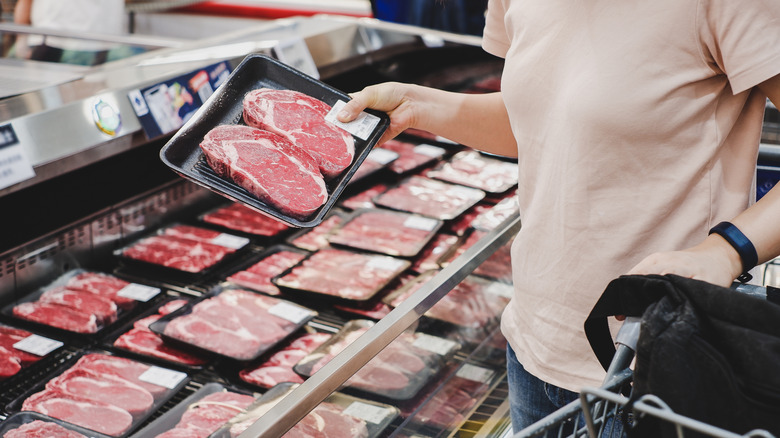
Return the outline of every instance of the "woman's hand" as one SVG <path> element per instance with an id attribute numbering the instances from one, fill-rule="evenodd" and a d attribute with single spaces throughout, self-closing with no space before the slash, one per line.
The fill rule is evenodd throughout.
<path id="1" fill-rule="evenodd" d="M 390 126 L 379 140 L 379 144 L 393 138 L 408 128 L 417 126 L 419 117 L 419 110 L 415 100 L 417 94 L 412 85 L 393 82 L 389 82 L 367 87 L 359 92 L 351 94 L 352 99 L 344 107 L 337 117 L 341 122 L 348 122 L 354 120 L 364 109 L 369 108 L 386 112 L 390 117 Z"/>

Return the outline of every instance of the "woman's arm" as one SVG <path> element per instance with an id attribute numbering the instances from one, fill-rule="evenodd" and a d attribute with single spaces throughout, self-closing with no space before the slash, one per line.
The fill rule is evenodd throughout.
<path id="1" fill-rule="evenodd" d="M 343 123 L 354 119 L 363 109 L 370 108 L 387 112 L 391 119 L 390 127 L 380 140 L 380 143 L 393 138 L 408 128 L 421 129 L 482 151 L 513 157 L 517 157 L 517 145 L 512 133 L 501 93 L 477 94 L 454 93 L 416 85 L 397 83 L 384 83 L 367 87 L 363 90 L 352 95 L 352 99 L 338 116 Z"/>
<path id="2" fill-rule="evenodd" d="M 14 8 L 14 23 L 19 24 L 31 24 L 31 10 L 32 0 L 18 0 Z"/>

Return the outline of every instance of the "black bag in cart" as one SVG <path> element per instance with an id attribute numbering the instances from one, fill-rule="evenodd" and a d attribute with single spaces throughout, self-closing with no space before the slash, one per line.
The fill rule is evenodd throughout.
<path id="1" fill-rule="evenodd" d="M 676 413 L 740 435 L 760 428 L 780 437 L 780 319 L 780 290 L 767 287 L 767 300 L 704 282 L 672 275 L 631 275 L 612 280 L 585 322 L 585 331 L 592 348 L 606 370 L 615 351 L 606 318 L 613 315 L 642 316 L 637 347 L 632 392 L 627 411 L 633 401 L 646 394 L 652 394 L 660 398 Z M 625 429 L 629 437 L 676 437 L 675 424 L 650 416 L 638 416 Z M 709 436 L 686 430 L 685 437 Z"/>

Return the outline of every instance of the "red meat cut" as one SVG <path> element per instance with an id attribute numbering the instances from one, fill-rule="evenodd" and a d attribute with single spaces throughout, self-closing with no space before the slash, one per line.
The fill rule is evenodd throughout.
<path id="1" fill-rule="evenodd" d="M 94 315 L 100 324 L 106 325 L 116 321 L 118 314 L 117 306 L 111 299 L 85 291 L 69 289 L 65 287 L 55 287 L 44 292 L 39 299 L 40 302 L 58 304 L 69 307 L 81 312 Z"/>
<path id="2" fill-rule="evenodd" d="M 200 146 L 210 167 L 220 176 L 231 180 L 248 191 L 260 200 L 291 216 L 302 218 L 310 215 L 325 203 L 328 197 L 327 189 L 314 159 L 305 151 L 294 146 L 287 138 L 271 132 L 241 125 L 220 125 L 208 132 Z"/>
<path id="3" fill-rule="evenodd" d="M 86 438 L 85 436 L 77 432 L 68 429 L 53 422 L 38 420 L 34 421 L 20 425 L 20 426 L 7 432 L 2 436 L 5 438 Z"/>
<path id="4" fill-rule="evenodd" d="M 187 272 L 200 272 L 214 265 L 223 259 L 236 250 L 222 246 L 169 235 L 154 235 L 142 239 L 123 251 L 121 255 L 125 257 L 163 266 Z"/>
<path id="5" fill-rule="evenodd" d="M 268 256 L 246 269 L 238 272 L 228 277 L 227 280 L 242 286 L 246 287 L 271 295 L 279 295 L 280 291 L 271 281 L 271 279 L 297 263 L 306 256 L 298 252 L 282 250 Z"/>
<path id="6" fill-rule="evenodd" d="M 239 375 L 241 379 L 249 383 L 265 388 L 271 388 L 277 384 L 285 382 L 302 383 L 303 379 L 298 374 L 293 371 L 293 367 L 308 354 L 329 339 L 332 335 L 325 333 L 311 333 L 297 338 L 286 347 L 274 354 L 266 361 L 257 366 L 244 369 L 240 371 Z"/>
<path id="7" fill-rule="evenodd" d="M 33 395 L 25 400 L 22 407 L 23 411 L 34 411 L 111 436 L 119 436 L 128 431 L 132 425 L 133 420 L 132 415 L 125 410 L 108 403 L 96 401 L 55 390 L 46 390 Z"/>
<path id="8" fill-rule="evenodd" d="M 327 236 L 338 225 L 343 222 L 343 218 L 341 216 L 334 214 L 329 217 L 319 224 L 300 235 L 294 238 L 291 242 L 296 247 L 310 251 L 314 251 L 328 246 Z"/>
<path id="9" fill-rule="evenodd" d="M 201 365 L 205 363 L 203 359 L 165 344 L 159 336 L 148 329 L 148 326 L 140 329 L 138 321 L 132 329 L 120 336 L 113 345 L 118 348 L 122 348 L 140 354 L 161 359 L 193 366 Z M 154 321 L 145 318 L 147 324 Z M 154 320 L 158 319 L 160 315 L 154 315 Z"/>
<path id="10" fill-rule="evenodd" d="M 206 214 L 201 218 L 204 222 L 255 235 L 268 237 L 277 235 L 280 233 L 289 229 L 287 225 L 279 221 L 257 212 L 239 203 L 234 203 Z"/>
<path id="11" fill-rule="evenodd" d="M 132 308 L 137 302 L 131 298 L 119 296 L 118 293 L 130 283 L 114 276 L 97 272 L 82 272 L 69 279 L 66 286 L 70 289 L 82 290 L 108 298 L 115 302 L 121 308 L 125 309 Z"/>
<path id="12" fill-rule="evenodd" d="M 377 197 L 374 201 L 376 205 L 388 208 L 416 213 L 426 216 L 444 220 L 454 219 L 485 197 L 485 191 L 447 183 L 419 176 L 411 176 L 396 187 L 390 189 Z"/>
<path id="13" fill-rule="evenodd" d="M 14 355 L 12 351 L 4 347 L 0 346 L 0 379 L 4 379 L 12 376 L 19 372 L 22 368 L 21 361 Z"/>
<path id="14" fill-rule="evenodd" d="M 255 399 L 251 396 L 228 391 L 223 391 L 209 394 L 189 406 L 175 427 L 157 436 L 159 438 L 208 437 L 221 426 L 236 415 L 244 411 Z"/>
<path id="15" fill-rule="evenodd" d="M 315 408 L 285 434 L 282 438 L 328 438 L 332 437 L 345 438 L 367 438 L 369 434 L 365 421 L 344 413 L 344 408 L 334 403 L 324 402 Z M 236 437 L 249 428 L 259 417 L 251 417 L 230 427 L 230 437 Z"/>
<path id="16" fill-rule="evenodd" d="M 394 256 L 409 257 L 417 255 L 433 236 L 441 222 L 434 219 L 422 217 L 401 212 L 375 209 L 362 211 L 328 237 L 330 243 Z"/>
<path id="17" fill-rule="evenodd" d="M 79 367 L 99 373 L 105 373 L 121 377 L 144 388 L 152 394 L 155 399 L 165 394 L 168 390 L 168 388 L 143 381 L 139 377 L 150 368 L 148 365 L 129 359 L 103 354 L 94 353 L 85 355 L 80 358 L 74 366 L 74 368 Z"/>
<path id="18" fill-rule="evenodd" d="M 98 321 L 95 315 L 73 309 L 69 307 L 54 303 L 46 303 L 37 301 L 21 303 L 13 307 L 13 315 L 19 318 L 82 334 L 92 334 L 98 331 Z"/>
<path id="19" fill-rule="evenodd" d="M 243 101 L 243 118 L 248 125 L 274 132 L 289 139 L 294 144 L 309 153 L 317 161 L 320 171 L 325 178 L 332 178 L 342 172 L 351 164 L 354 157 L 354 141 L 351 135 L 337 126 L 325 121 L 325 117 L 331 109 L 329 105 L 317 99 L 293 90 L 277 90 L 262 88 L 248 92 Z"/>
<path id="20" fill-rule="evenodd" d="M 137 417 L 151 410 L 154 400 L 149 391 L 120 377 L 109 374 L 99 374 L 93 371 L 74 367 L 53 379 L 46 386 L 46 391 L 56 390 L 68 395 L 73 395 L 91 400 L 108 403 L 123 409 Z"/>

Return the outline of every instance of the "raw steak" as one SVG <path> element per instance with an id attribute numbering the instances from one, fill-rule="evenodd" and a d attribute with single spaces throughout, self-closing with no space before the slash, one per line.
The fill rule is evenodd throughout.
<path id="1" fill-rule="evenodd" d="M 234 203 L 206 214 L 201 218 L 204 222 L 216 225 L 250 234 L 267 237 L 275 236 L 289 229 L 287 225 L 279 221 L 257 212 L 239 203 Z"/>
<path id="2" fill-rule="evenodd" d="M 301 218 L 311 215 L 327 201 L 328 195 L 324 180 L 316 167 L 316 162 L 308 153 L 296 147 L 284 137 L 271 132 L 240 125 L 222 125 L 210 130 L 200 145 L 208 163 L 217 174 L 234 182 L 245 189 L 260 200 L 276 208 L 284 214 Z"/>
<path id="3" fill-rule="evenodd" d="M 393 209 L 411 212 L 443 220 L 453 219 L 484 198 L 485 193 L 480 190 L 447 183 L 417 176 L 413 176 L 404 181 L 396 187 L 390 189 L 373 200 L 376 205 Z"/>
<path id="4" fill-rule="evenodd" d="M 498 203 L 488 210 L 480 213 L 471 224 L 472 228 L 482 231 L 490 231 L 494 229 L 507 219 L 510 217 L 519 215 L 517 196 L 510 196 L 498 202 Z"/>
<path id="5" fill-rule="evenodd" d="M 6 432 L 3 436 L 5 438 L 86 438 L 85 436 L 77 432 L 68 429 L 53 422 L 39 420 L 35 420 L 31 422 L 23 424 L 16 428 Z"/>
<path id="6" fill-rule="evenodd" d="M 103 373 L 121 377 L 137 385 L 142 387 L 151 393 L 156 400 L 170 391 L 165 387 L 143 381 L 139 377 L 150 368 L 148 365 L 129 359 L 103 354 L 94 353 L 82 356 L 72 368 L 80 368 L 93 371 L 97 373 Z"/>
<path id="7" fill-rule="evenodd" d="M 363 210 L 328 237 L 330 243 L 394 256 L 409 257 L 416 256 L 434 235 L 436 230 L 441 225 L 440 221 L 433 219 L 405 213 L 374 209 L 375 210 Z"/>
<path id="8" fill-rule="evenodd" d="M 94 315 L 97 319 L 98 323 L 102 325 L 107 325 L 116 321 L 118 314 L 117 306 L 111 299 L 85 291 L 69 289 L 65 287 L 55 287 L 44 292 L 39 299 L 39 302 L 53 304 L 57 304 L 69 307 L 76 311 Z"/>
<path id="9" fill-rule="evenodd" d="M 127 432 L 132 425 L 133 421 L 132 415 L 125 410 L 108 403 L 100 402 L 81 397 L 63 393 L 57 390 L 46 390 L 33 395 L 25 400 L 22 406 L 23 411 L 34 411 L 89 429 L 111 436 L 119 436 Z"/>
<path id="10" fill-rule="evenodd" d="M 74 289 L 87 291 L 110 299 L 116 303 L 119 307 L 125 309 L 132 308 L 137 302 L 131 298 L 124 297 L 117 295 L 121 290 L 131 283 L 111 275 L 95 272 L 82 272 L 69 279 L 66 285 L 69 289 Z"/>
<path id="11" fill-rule="evenodd" d="M 432 240 L 414 260 L 411 269 L 420 273 L 430 270 L 440 268 L 439 261 L 458 241 L 458 237 L 453 235 L 445 234 L 437 234 Z"/>
<path id="12" fill-rule="evenodd" d="M 154 403 L 154 398 L 147 390 L 120 377 L 109 374 L 99 374 L 93 371 L 75 367 L 48 382 L 46 386 L 46 391 L 55 390 L 65 394 L 78 396 L 82 398 L 111 404 L 127 411 L 136 418 L 151 410 Z"/>
<path id="13" fill-rule="evenodd" d="M 122 348 L 132 352 L 169 361 L 192 366 L 196 366 L 204 364 L 205 360 L 189 353 L 182 351 L 164 343 L 160 337 L 148 329 L 148 324 L 154 321 L 147 319 L 145 328 L 140 328 L 138 323 L 134 324 L 134 328 L 123 334 L 117 338 L 113 345 L 118 348 Z M 160 315 L 155 315 L 154 320 L 158 319 Z"/>
<path id="14" fill-rule="evenodd" d="M 17 362 L 21 367 L 25 367 L 40 360 L 40 356 L 34 355 L 15 348 L 14 344 L 32 335 L 32 333 L 28 331 L 0 325 L 0 360 L 5 361 L 6 358 L 10 358 L 13 362 Z M 9 376 L 4 373 L 0 371 L 0 378 Z"/>
<path id="15" fill-rule="evenodd" d="M 446 153 L 444 149 L 428 145 L 416 145 L 412 143 L 404 142 L 396 140 L 389 140 L 379 147 L 398 153 L 399 157 L 388 165 L 388 168 L 396 174 L 400 174 L 412 170 L 436 160 Z"/>
<path id="16" fill-rule="evenodd" d="M 242 286 L 246 287 L 271 295 L 278 295 L 282 292 L 271 282 L 271 279 L 297 263 L 305 257 L 305 254 L 292 251 L 281 250 L 266 257 L 243 271 L 240 271 L 228 277 L 227 280 Z"/>
<path id="17" fill-rule="evenodd" d="M 283 435 L 283 438 L 327 438 L 331 437 L 346 438 L 367 438 L 369 434 L 365 421 L 344 413 L 342 407 L 334 403 L 324 402 L 316 407 L 299 422 Z M 231 437 L 236 437 L 248 429 L 263 413 L 259 413 L 231 426 L 229 431 Z"/>
<path id="18" fill-rule="evenodd" d="M 287 274 L 276 279 L 276 285 L 354 300 L 366 300 L 374 295 L 411 264 L 407 261 L 386 256 L 366 254 L 326 248 L 315 253 L 295 267 Z"/>
<path id="19" fill-rule="evenodd" d="M 353 210 L 356 210 L 364 208 L 374 208 L 373 198 L 387 190 L 387 186 L 383 184 L 378 184 L 369 188 L 362 192 L 343 200 L 341 205 L 346 208 Z"/>
<path id="20" fill-rule="evenodd" d="M 13 315 L 19 318 L 61 329 L 78 333 L 89 334 L 97 333 L 99 328 L 98 324 L 98 320 L 95 315 L 79 311 L 69 307 L 54 303 L 46 303 L 38 301 L 21 303 L 13 307 Z"/>
<path id="21" fill-rule="evenodd" d="M 302 383 L 303 379 L 298 374 L 293 371 L 293 367 L 301 360 L 323 343 L 330 339 L 331 335 L 326 333 L 311 333 L 297 338 L 285 348 L 272 355 L 269 359 L 257 366 L 244 369 L 240 371 L 239 375 L 241 379 L 249 383 L 265 388 L 270 388 L 280 383 L 285 382 Z"/>
<path id="22" fill-rule="evenodd" d="M 329 105 L 317 99 L 293 90 L 277 90 L 262 88 L 248 92 L 243 101 L 243 119 L 248 125 L 267 130 L 286 137 L 294 144 L 309 153 L 317 161 L 320 171 L 325 178 L 332 178 L 342 172 L 352 163 L 355 151 L 354 141 L 351 135 L 337 126 L 325 121 L 325 117 L 331 109 Z"/>
<path id="23" fill-rule="evenodd" d="M 195 273 L 211 267 L 223 259 L 227 255 L 233 253 L 234 249 L 212 244 L 174 236 L 162 235 L 155 235 L 142 239 L 123 251 L 122 256 L 183 271 Z"/>
<path id="24" fill-rule="evenodd" d="M 488 158 L 476 151 L 464 151 L 457 154 L 448 161 L 427 172 L 426 176 L 444 181 L 455 183 L 483 190 L 487 192 L 496 193 L 504 192 L 517 185 L 518 177 L 518 168 L 517 164 L 496 159 Z"/>
<path id="25" fill-rule="evenodd" d="M 12 376 L 19 372 L 22 368 L 21 362 L 17 356 L 10 350 L 4 347 L 0 346 L 0 379 L 4 379 Z"/>
<path id="26" fill-rule="evenodd" d="M 177 310 L 188 303 L 188 301 L 184 299 L 177 299 L 168 302 L 158 308 L 158 314 L 163 316 L 171 313 Z"/>
<path id="27" fill-rule="evenodd" d="M 175 427 L 157 436 L 157 438 L 207 437 L 236 415 L 244 411 L 255 399 L 251 396 L 228 391 L 210 393 L 189 406 Z"/>
<path id="28" fill-rule="evenodd" d="M 336 214 L 330 216 L 318 225 L 291 240 L 290 243 L 299 248 L 310 251 L 314 251 L 328 246 L 327 236 L 338 225 L 343 222 L 343 218 Z"/>

